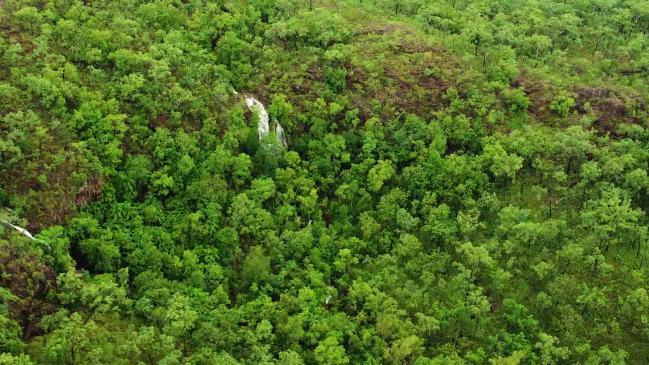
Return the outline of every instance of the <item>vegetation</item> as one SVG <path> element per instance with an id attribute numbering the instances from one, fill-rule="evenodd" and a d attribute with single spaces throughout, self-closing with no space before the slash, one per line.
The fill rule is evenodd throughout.
<path id="1" fill-rule="evenodd" d="M 649 51 L 649 2 L 642 0 L 397 0 L 0 0 L 0 364 L 555 364 L 649 364 L 649 216 Z M 243 100 L 248 94 L 265 103 L 272 123 L 282 123 L 287 141 L 285 148 L 273 133 L 258 140 L 259 110 L 249 110 Z M 14 227 L 28 228 L 35 240 Z"/>

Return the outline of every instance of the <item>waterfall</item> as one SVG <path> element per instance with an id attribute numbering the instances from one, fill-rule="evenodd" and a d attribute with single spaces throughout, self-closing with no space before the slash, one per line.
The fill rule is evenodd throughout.
<path id="1" fill-rule="evenodd" d="M 258 131 L 260 141 L 270 133 L 270 124 L 269 115 L 264 105 L 254 97 L 245 95 L 245 101 L 246 105 L 250 110 L 259 114 Z M 285 132 L 282 126 L 281 126 L 278 121 L 275 127 L 275 131 L 278 142 L 280 142 L 282 146 L 287 147 L 287 142 Z M 239 93 L 235 90 L 233 90 L 233 94 L 237 95 Z"/>
<path id="2" fill-rule="evenodd" d="M 263 104 L 256 99 L 246 95 L 245 100 L 246 104 L 250 110 L 255 111 L 259 114 L 258 132 L 260 140 L 264 137 L 267 136 L 270 130 L 269 121 L 269 116 Z"/>
<path id="3" fill-rule="evenodd" d="M 287 143 L 285 134 L 284 130 L 279 122 L 277 122 L 276 127 L 276 134 L 279 142 L 285 147 L 287 147 Z"/>
<path id="4" fill-rule="evenodd" d="M 27 230 L 23 228 L 12 224 L 5 220 L 0 220 L 0 222 L 9 226 L 15 230 L 21 233 L 29 238 L 33 240 L 35 240 L 35 239 L 31 233 Z"/>
<path id="5" fill-rule="evenodd" d="M 29 238 L 33 241 L 37 242 L 43 245 L 44 248 L 49 252 L 51 252 L 51 248 L 49 244 L 46 242 L 40 239 L 36 239 L 27 229 L 17 226 L 3 219 L 0 219 L 0 223 L 1 223 L 10 227 L 18 232 L 19 232 Z"/>

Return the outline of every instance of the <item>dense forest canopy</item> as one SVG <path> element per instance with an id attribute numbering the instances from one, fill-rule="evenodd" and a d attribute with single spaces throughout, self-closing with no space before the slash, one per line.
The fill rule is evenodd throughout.
<path id="1" fill-rule="evenodd" d="M 0 364 L 490 364 L 649 364 L 649 130 L 649 1 L 633 0 L 0 0 Z M 257 131 L 264 109 L 246 107 L 246 96 L 263 102 L 269 121 L 268 134 Z"/>

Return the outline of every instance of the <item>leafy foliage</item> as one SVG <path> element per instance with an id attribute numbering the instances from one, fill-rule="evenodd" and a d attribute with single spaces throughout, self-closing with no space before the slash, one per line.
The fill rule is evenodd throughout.
<path id="1" fill-rule="evenodd" d="M 648 231 L 649 187 L 648 76 L 649 9 L 644 1 L 289 0 L 219 1 L 60 1 L 0 0 L 0 321 L 0 364 L 461 364 L 648 363 L 649 357 Z M 283 125 L 289 145 L 283 146 L 273 133 L 259 140 L 258 115 L 244 106 L 248 94 L 267 104 L 272 130 Z M 36 235 L 34 241 L 15 227 L 24 227 Z"/>

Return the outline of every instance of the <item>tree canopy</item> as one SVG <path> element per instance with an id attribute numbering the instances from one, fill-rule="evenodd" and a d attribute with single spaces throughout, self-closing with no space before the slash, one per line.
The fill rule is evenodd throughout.
<path id="1" fill-rule="evenodd" d="M 644 0 L 276 0 L 154 0 L 0 0 L 0 364 L 524 364 L 644 364 L 649 362 L 649 108 L 649 6 Z M 267 109 L 270 131 L 259 138 L 258 123 L 267 115 L 245 103 L 252 96 Z"/>

